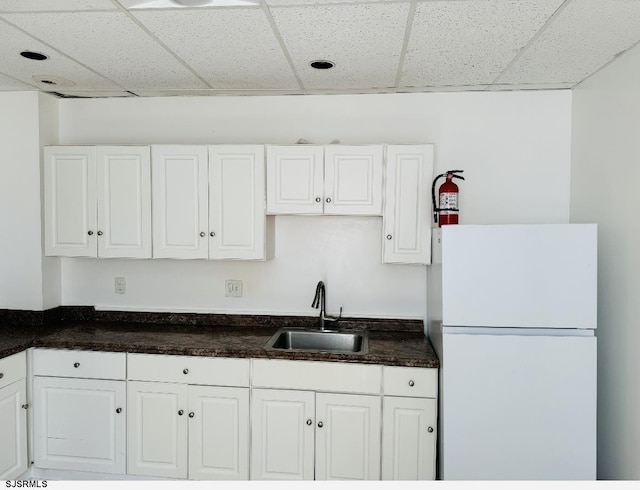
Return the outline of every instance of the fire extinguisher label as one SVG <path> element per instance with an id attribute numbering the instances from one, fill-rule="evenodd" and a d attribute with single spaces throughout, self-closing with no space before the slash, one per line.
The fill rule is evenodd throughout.
<path id="1" fill-rule="evenodd" d="M 458 211 L 458 193 L 454 192 L 444 192 L 439 194 L 440 200 L 439 207 L 441 211 L 453 210 Z"/>

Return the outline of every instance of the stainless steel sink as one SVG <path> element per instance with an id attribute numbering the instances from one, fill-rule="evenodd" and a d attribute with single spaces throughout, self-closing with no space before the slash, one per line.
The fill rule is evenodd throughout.
<path id="1" fill-rule="evenodd" d="M 368 346 L 368 336 L 366 331 L 330 331 L 284 328 L 277 331 L 270 339 L 266 346 L 267 349 L 294 351 L 317 352 L 345 353 L 354 354 L 366 354 Z"/>

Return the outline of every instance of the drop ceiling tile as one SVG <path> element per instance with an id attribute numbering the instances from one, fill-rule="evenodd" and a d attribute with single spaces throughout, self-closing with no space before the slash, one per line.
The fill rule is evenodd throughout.
<path id="1" fill-rule="evenodd" d="M 298 74 L 307 89 L 354 89 L 388 87 L 394 86 L 408 17 L 409 4 L 402 2 L 386 3 L 354 4 L 302 7 L 272 8 L 271 12 L 278 30 L 290 55 Z M 316 70 L 308 65 L 315 60 L 329 60 L 335 62 L 335 67 L 329 70 Z"/>
<path id="2" fill-rule="evenodd" d="M 56 89 L 55 91 L 60 94 L 70 97 L 85 98 L 100 98 L 123 97 L 135 97 L 135 95 L 131 93 L 124 91 L 98 91 L 100 90 L 85 91 L 69 89 L 61 88 L 63 89 Z"/>
<path id="3" fill-rule="evenodd" d="M 562 4 L 563 0 L 463 0 L 459 1 L 430 1 L 417 4 L 403 69 L 400 86 L 470 85 L 491 83 L 502 71 Z"/>
<path id="4" fill-rule="evenodd" d="M 300 89 L 299 85 L 278 41 L 261 8 L 235 8 L 233 9 L 193 9 L 177 11 L 141 11 L 132 13 L 143 25 L 183 60 L 215 89 Z"/>
<path id="5" fill-rule="evenodd" d="M 113 10 L 117 8 L 112 1 L 108 0 L 0 0 L 0 12 L 9 12 L 64 11 L 99 10 Z"/>
<path id="6" fill-rule="evenodd" d="M 579 82 L 611 60 L 619 53 L 631 47 L 640 40 L 640 0 L 573 0 L 556 18 L 503 76 L 498 79 L 497 83 L 508 83 Z"/>
<path id="7" fill-rule="evenodd" d="M 7 91 L 30 90 L 36 90 L 35 87 L 25 84 L 13 78 L 0 73 L 0 91 Z"/>
<path id="8" fill-rule="evenodd" d="M 301 94 L 301 90 L 143 90 L 136 92 L 136 95 L 143 97 L 192 97 L 215 96 L 242 96 L 257 95 L 261 96 L 272 95 L 296 95 Z"/>
<path id="9" fill-rule="evenodd" d="M 89 67 L 128 90 L 148 88 L 203 88 L 207 86 L 123 12 L 79 12 L 74 13 L 20 14 L 5 14 L 4 18 L 81 63 Z"/>
<path id="10" fill-rule="evenodd" d="M 28 84 L 33 84 L 43 89 L 52 90 L 51 86 L 37 82 L 33 79 L 63 79 L 71 81 L 76 89 L 121 89 L 115 83 L 104 78 L 61 54 L 12 26 L 0 20 L 0 58 L 2 62 L 2 70 L 10 74 L 14 77 Z M 48 55 L 49 59 L 42 61 L 29 60 L 18 54 L 25 50 L 34 51 Z"/>
<path id="11" fill-rule="evenodd" d="M 312 5 L 343 4 L 348 3 L 370 3 L 375 2 L 380 0 L 266 0 L 266 4 L 270 6 L 299 6 L 303 5 L 307 6 Z M 411 0 L 393 0 L 397 3 L 403 2 L 408 2 Z"/>
<path id="12" fill-rule="evenodd" d="M 492 91 L 501 91 L 524 90 L 549 90 L 568 89 L 572 88 L 575 84 L 570 82 L 559 82 L 555 83 L 530 83 L 508 84 L 493 84 L 488 87 L 487 90 Z"/>

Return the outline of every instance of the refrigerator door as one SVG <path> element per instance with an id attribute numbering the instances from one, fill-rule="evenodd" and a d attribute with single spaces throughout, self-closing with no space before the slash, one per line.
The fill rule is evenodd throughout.
<path id="1" fill-rule="evenodd" d="M 471 225 L 447 226 L 442 228 L 442 323 L 448 326 L 473 326 L 543 328 L 570 328 L 595 329 L 597 308 L 597 227 L 591 224 L 559 224 L 555 225 Z"/>
<path id="2" fill-rule="evenodd" d="M 442 397 L 443 479 L 448 480 L 592 480 L 596 478 L 596 337 L 555 336 L 483 335 L 445 334 L 443 338 L 443 368 Z"/>

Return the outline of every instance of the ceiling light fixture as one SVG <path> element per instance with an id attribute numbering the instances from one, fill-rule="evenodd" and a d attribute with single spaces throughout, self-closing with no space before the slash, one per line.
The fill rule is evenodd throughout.
<path id="1" fill-rule="evenodd" d="M 327 60 L 315 60 L 317 61 L 312 61 L 310 64 L 311 67 L 320 70 L 325 70 L 333 68 L 336 64 L 331 61 Z"/>
<path id="2" fill-rule="evenodd" d="M 46 55 L 38 52 L 30 51 L 26 50 L 21 52 L 20 55 L 25 58 L 32 60 L 42 61 L 47 59 L 50 58 Z"/>

